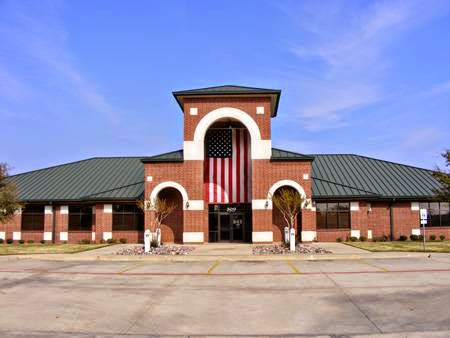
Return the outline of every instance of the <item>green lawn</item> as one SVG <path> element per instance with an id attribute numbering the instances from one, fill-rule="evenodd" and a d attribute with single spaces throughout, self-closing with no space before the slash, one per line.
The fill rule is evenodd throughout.
<path id="1" fill-rule="evenodd" d="M 395 241 L 391 242 L 387 242 L 346 242 L 345 244 L 359 248 L 374 252 L 387 252 L 391 251 L 414 252 L 423 252 L 423 241 Z M 426 241 L 426 252 L 431 252 L 450 253 L 450 241 Z"/>
<path id="2" fill-rule="evenodd" d="M 75 253 L 95 249 L 107 246 L 110 244 L 0 244 L 0 255 L 7 255 L 30 254 L 44 254 L 67 253 Z"/>

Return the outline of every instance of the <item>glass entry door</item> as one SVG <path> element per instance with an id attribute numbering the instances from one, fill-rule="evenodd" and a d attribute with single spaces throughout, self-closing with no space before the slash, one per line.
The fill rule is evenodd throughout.
<path id="1" fill-rule="evenodd" d="M 250 205 L 241 204 L 239 205 L 216 205 L 209 205 L 209 242 L 240 242 L 251 241 L 251 209 Z"/>

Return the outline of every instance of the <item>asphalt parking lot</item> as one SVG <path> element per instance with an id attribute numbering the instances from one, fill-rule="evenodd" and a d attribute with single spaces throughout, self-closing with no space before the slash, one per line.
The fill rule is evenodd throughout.
<path id="1" fill-rule="evenodd" d="M 450 255 L 436 255 L 431 258 L 364 259 L 342 260 L 292 261 L 210 261 L 193 262 L 113 261 L 43 261 L 28 259 L 21 260 L 0 257 L 0 291 L 2 306 L 0 321 L 0 334 L 81 335 L 85 334 L 104 335 L 200 335 L 280 335 L 347 335 L 416 332 L 417 337 L 429 335 L 430 330 L 445 337 L 450 329 Z"/>

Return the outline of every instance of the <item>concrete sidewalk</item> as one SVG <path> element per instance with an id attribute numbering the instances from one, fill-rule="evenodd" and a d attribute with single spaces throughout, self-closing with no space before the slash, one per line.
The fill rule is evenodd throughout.
<path id="1" fill-rule="evenodd" d="M 418 257 L 427 257 L 429 253 L 415 252 L 371 252 L 340 243 L 312 243 L 311 245 L 318 246 L 332 251 L 332 254 L 306 254 L 302 255 L 296 254 L 274 255 L 252 255 L 252 244 L 244 244 L 214 243 L 215 244 L 192 245 L 196 249 L 187 255 L 159 255 L 129 256 L 117 255 L 116 252 L 123 248 L 139 245 L 140 244 L 120 244 L 73 254 L 36 254 L 18 255 L 0 256 L 0 261 L 5 260 L 17 260 L 30 259 L 52 261 L 50 260 L 61 261 L 149 261 L 193 262 L 210 261 L 286 261 L 333 260 L 366 259 L 380 259 Z M 449 257 L 450 254 L 440 253 L 432 253 L 433 257 Z"/>

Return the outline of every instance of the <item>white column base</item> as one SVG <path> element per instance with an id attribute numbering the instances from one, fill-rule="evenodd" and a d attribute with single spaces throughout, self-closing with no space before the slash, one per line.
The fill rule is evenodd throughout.
<path id="1" fill-rule="evenodd" d="M 372 234 L 372 230 L 368 230 L 368 234 L 367 238 L 370 239 L 372 239 L 373 235 Z"/>
<path id="2" fill-rule="evenodd" d="M 12 239 L 15 240 L 21 240 L 21 232 L 13 232 L 12 235 Z"/>
<path id="3" fill-rule="evenodd" d="M 183 243 L 203 243 L 204 241 L 204 233 L 202 232 L 183 232 Z"/>
<path id="4" fill-rule="evenodd" d="M 60 241 L 68 241 L 68 232 L 60 232 Z"/>
<path id="5" fill-rule="evenodd" d="M 302 231 L 301 233 L 301 237 L 302 241 L 312 241 L 316 240 L 317 236 L 317 232 L 315 231 Z"/>
<path id="6" fill-rule="evenodd" d="M 418 229 L 412 229 L 411 232 L 412 235 L 421 235 L 421 231 L 419 227 Z"/>
<path id="7" fill-rule="evenodd" d="M 360 237 L 360 230 L 351 230 L 350 236 L 353 237 L 355 237 L 359 239 Z"/>
<path id="8" fill-rule="evenodd" d="M 273 242 L 273 232 L 271 231 L 261 231 L 257 232 L 252 232 L 252 242 L 255 243 L 262 243 Z"/>
<path id="9" fill-rule="evenodd" d="M 112 239 L 112 232 L 103 232 L 103 240 L 108 241 L 106 240 Z"/>
<path id="10" fill-rule="evenodd" d="M 5 236 L 6 238 L 6 232 L 2 231 L 1 233 L 0 231 L 0 239 L 6 240 Z"/>
<path id="11" fill-rule="evenodd" d="M 95 232 L 92 232 L 91 239 L 93 241 L 95 241 L 96 237 Z"/>
<path id="12" fill-rule="evenodd" d="M 43 236 L 43 240 L 47 241 L 51 241 L 52 239 L 52 232 L 44 232 Z"/>

